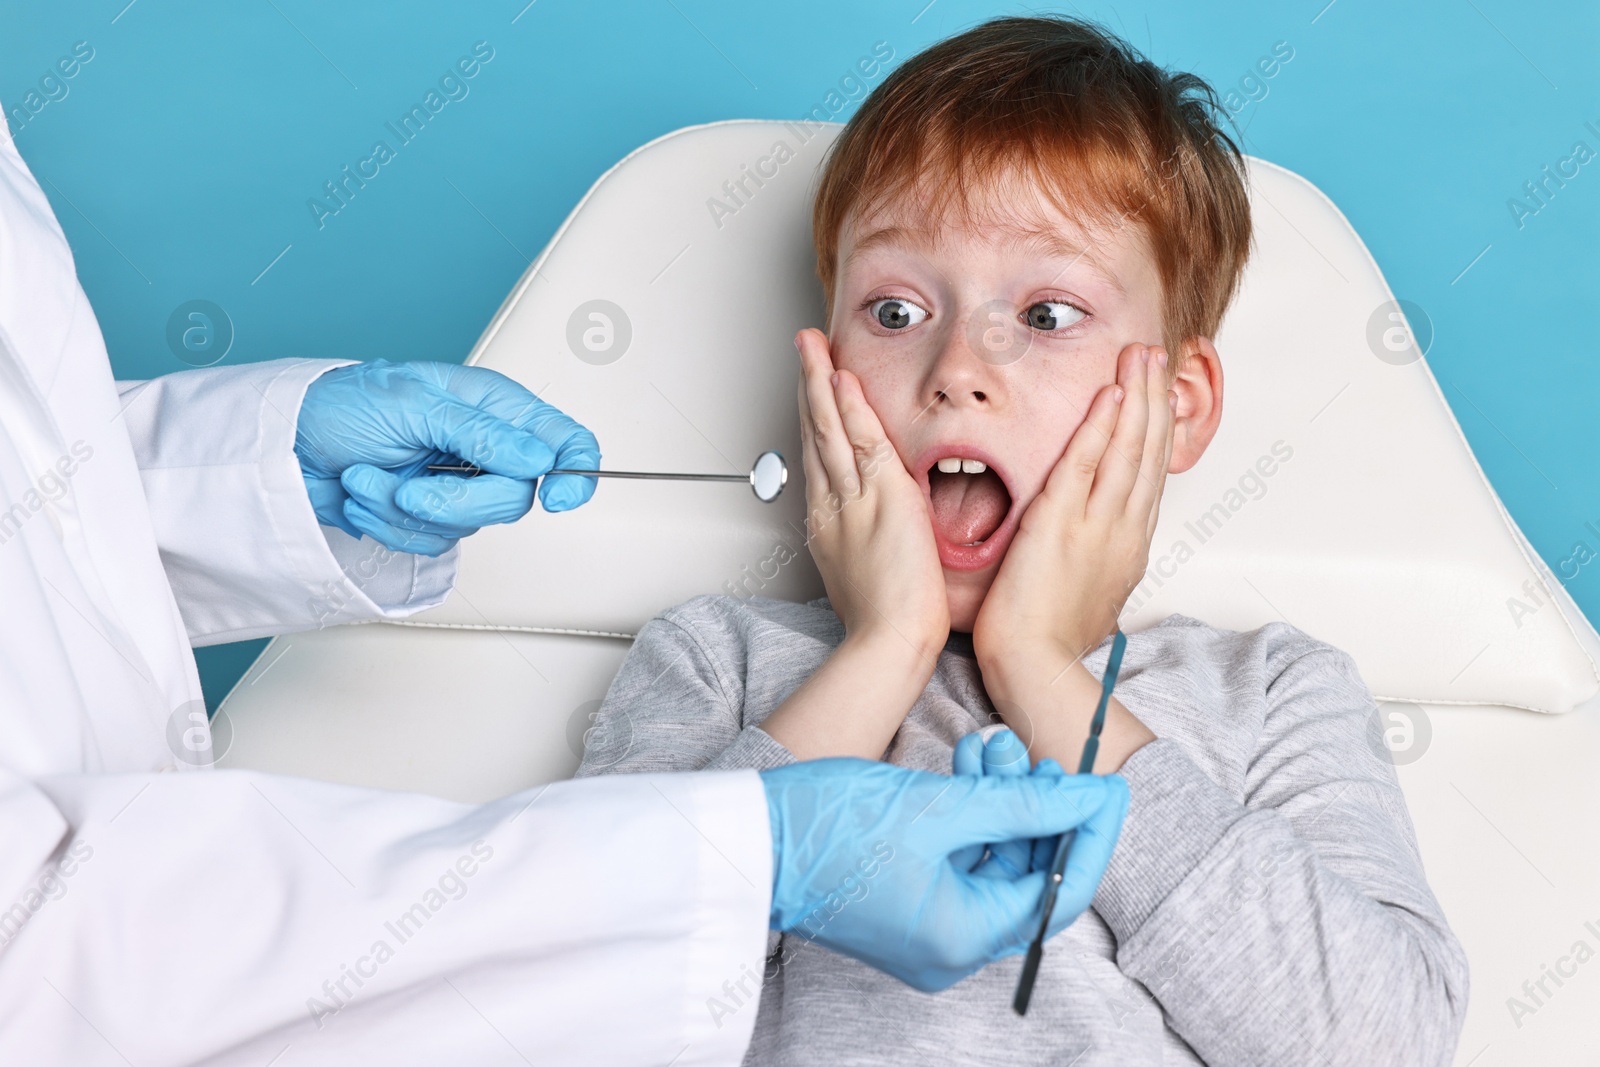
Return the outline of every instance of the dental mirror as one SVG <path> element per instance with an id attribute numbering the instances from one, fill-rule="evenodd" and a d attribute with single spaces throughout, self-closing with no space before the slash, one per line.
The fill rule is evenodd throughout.
<path id="1" fill-rule="evenodd" d="M 786 462 L 778 451 L 767 451 L 758 456 L 748 475 L 621 471 L 613 470 L 553 469 L 546 476 L 558 474 L 645 480 L 672 480 L 740 482 L 749 484 L 757 498 L 767 504 L 777 499 L 787 484 L 788 472 Z M 470 477 L 486 472 L 474 464 L 429 464 L 426 469 L 433 472 L 454 473 Z"/>
<path id="2" fill-rule="evenodd" d="M 787 483 L 788 472 L 786 464 L 781 454 L 775 451 L 768 451 L 761 454 L 754 463 L 750 475 L 750 483 L 755 494 L 761 501 L 770 503 L 780 495 Z"/>

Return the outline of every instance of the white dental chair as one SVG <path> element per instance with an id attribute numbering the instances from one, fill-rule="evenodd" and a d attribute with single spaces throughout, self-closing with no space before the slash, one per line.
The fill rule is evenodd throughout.
<path id="1" fill-rule="evenodd" d="M 1392 293 L 1347 219 L 1310 183 L 1270 163 L 1251 160 L 1256 245 L 1241 292 L 1217 340 L 1226 373 L 1226 413 L 1215 441 L 1195 469 L 1169 478 L 1149 573 L 1121 619 L 1134 632 L 1177 612 L 1240 631 L 1280 619 L 1351 653 L 1381 705 L 1373 736 L 1398 763 L 1431 882 L 1472 961 L 1471 1004 L 1457 1062 L 1477 1066 L 1600 1063 L 1600 962 L 1575 963 L 1575 943 L 1600 951 L 1600 639 L 1500 505 L 1402 321 L 1389 316 Z M 403 623 L 338 627 L 275 639 L 222 705 L 234 738 L 221 764 L 478 801 L 572 774 L 592 715 L 639 627 L 656 612 L 699 593 L 741 591 L 799 600 L 822 594 L 804 549 L 792 333 L 822 320 L 808 229 L 815 170 L 839 128 L 739 120 L 680 130 L 640 148 L 600 178 L 507 298 L 467 361 L 509 374 L 595 429 L 610 467 L 737 473 L 768 447 L 791 457 L 792 485 L 774 505 L 735 485 L 608 482 L 582 510 L 488 529 L 462 543 L 459 584 L 447 603 Z M 1534 1009 L 1513 1017 L 1507 997 Z"/>

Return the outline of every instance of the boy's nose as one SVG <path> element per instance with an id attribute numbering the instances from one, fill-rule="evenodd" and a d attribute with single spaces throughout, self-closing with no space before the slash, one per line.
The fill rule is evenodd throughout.
<path id="1" fill-rule="evenodd" d="M 1011 320 L 1012 314 L 985 306 L 968 317 L 963 328 L 947 330 L 927 374 L 925 403 L 991 406 L 1004 397 L 1004 384 L 1002 368 L 1015 360 L 1019 345 L 1026 345 L 1026 334 L 1020 340 Z"/>

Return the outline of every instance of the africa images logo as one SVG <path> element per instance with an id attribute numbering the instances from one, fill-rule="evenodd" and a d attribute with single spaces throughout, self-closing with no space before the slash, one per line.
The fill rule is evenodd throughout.
<path id="1" fill-rule="evenodd" d="M 386 139 L 375 140 L 368 154 L 354 165 L 344 164 L 334 179 L 323 182 L 324 196 L 310 197 L 306 204 L 319 231 L 325 228 L 327 219 L 341 213 L 367 184 L 379 176 L 382 168 L 398 157 L 399 150 L 410 144 L 449 103 L 464 101 L 470 93 L 469 83 L 495 56 L 495 51 L 486 40 L 473 44 L 471 55 L 461 57 L 437 79 L 437 88 L 429 86 L 419 103 L 414 103 L 395 120 L 385 122 L 385 128 L 393 135 L 394 145 Z"/>

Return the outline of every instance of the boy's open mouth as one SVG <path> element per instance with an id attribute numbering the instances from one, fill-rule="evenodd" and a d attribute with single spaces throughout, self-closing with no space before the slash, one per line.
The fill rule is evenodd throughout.
<path id="1" fill-rule="evenodd" d="M 931 461 L 925 471 L 931 517 L 943 565 L 954 569 L 977 570 L 995 562 L 1004 551 L 1012 526 L 1009 521 L 1013 500 L 1005 481 L 986 459 L 972 455 L 970 450 L 956 449 Z"/>

